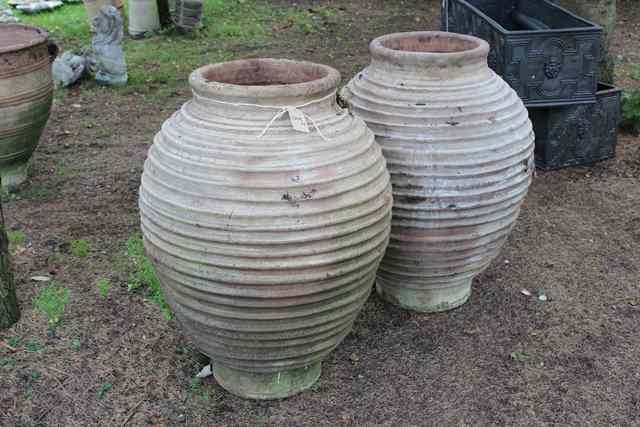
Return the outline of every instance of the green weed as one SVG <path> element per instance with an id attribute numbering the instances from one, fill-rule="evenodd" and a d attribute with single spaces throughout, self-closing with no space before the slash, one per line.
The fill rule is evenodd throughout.
<path id="1" fill-rule="evenodd" d="M 633 79 L 636 80 L 640 80 L 640 64 L 636 64 L 632 66 L 629 72 L 629 76 Z"/>
<path id="2" fill-rule="evenodd" d="M 37 352 L 42 349 L 42 345 L 36 340 L 32 339 L 30 339 L 25 342 L 25 349 L 29 352 Z"/>
<path id="3" fill-rule="evenodd" d="M 100 139 L 107 138 L 113 135 L 113 133 L 112 129 L 106 127 L 102 127 L 98 129 L 97 128 L 95 135 L 95 139 Z"/>
<path id="4" fill-rule="evenodd" d="M 100 398 L 104 398 L 108 391 L 112 389 L 113 385 L 112 384 L 107 382 L 108 383 L 105 383 L 101 384 L 98 390 L 98 394 Z"/>
<path id="5" fill-rule="evenodd" d="M 11 367 L 12 367 L 16 365 L 16 359 L 12 357 L 0 357 L 0 367 L 6 367 L 4 366 Z"/>
<path id="6" fill-rule="evenodd" d="M 149 259 L 145 254 L 142 235 L 138 232 L 132 235 L 126 242 L 126 255 L 129 261 L 129 273 L 128 287 L 129 291 L 134 291 L 141 288 L 145 288 L 148 293 L 148 297 L 157 304 L 158 304 L 166 320 L 169 320 L 173 317 L 171 311 L 163 296 L 159 280 L 154 267 Z"/>
<path id="7" fill-rule="evenodd" d="M 79 339 L 73 339 L 67 342 L 67 347 L 74 350 L 80 350 L 81 346 L 81 343 Z"/>
<path id="8" fill-rule="evenodd" d="M 36 309 L 47 316 L 50 327 L 55 328 L 61 320 L 63 314 L 66 306 L 69 300 L 69 290 L 63 286 L 59 285 L 55 282 L 51 282 L 47 287 L 41 288 L 36 297 L 34 298 L 33 303 Z"/>
<path id="9" fill-rule="evenodd" d="M 31 373 L 31 379 L 35 381 L 35 380 L 39 380 L 42 376 L 41 372 L 35 371 Z"/>
<path id="10" fill-rule="evenodd" d="M 622 126 L 626 127 L 636 133 L 640 131 L 640 90 L 636 89 L 631 91 L 624 91 L 622 95 Z"/>
<path id="11" fill-rule="evenodd" d="M 22 231 L 18 230 L 9 230 L 7 233 L 8 240 L 11 248 L 13 250 L 24 245 L 26 241 L 26 236 Z"/>
<path id="12" fill-rule="evenodd" d="M 189 394 L 191 398 L 196 398 L 203 401 L 209 401 L 212 396 L 212 392 L 209 386 L 205 385 L 200 378 L 194 377 L 191 381 L 189 389 Z"/>
<path id="13" fill-rule="evenodd" d="M 72 254 L 77 257 L 83 258 L 88 256 L 90 249 L 89 243 L 85 240 L 80 239 L 71 241 L 70 245 L 70 249 Z"/>
<path id="14" fill-rule="evenodd" d="M 20 347 L 22 346 L 22 342 L 19 337 L 12 336 L 7 339 L 7 342 L 11 347 L 16 348 Z"/>
<path id="15" fill-rule="evenodd" d="M 98 281 L 97 286 L 101 296 L 105 298 L 107 297 L 111 286 L 109 279 L 103 278 Z"/>
<path id="16" fill-rule="evenodd" d="M 522 351 L 515 351 L 511 353 L 510 354 L 511 359 L 515 360 L 516 361 L 523 362 L 530 358 L 529 357 L 529 356 L 526 352 Z"/>

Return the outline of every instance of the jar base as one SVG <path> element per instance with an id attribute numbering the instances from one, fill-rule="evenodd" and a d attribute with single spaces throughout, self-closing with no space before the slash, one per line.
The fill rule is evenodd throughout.
<path id="1" fill-rule="evenodd" d="M 320 377 L 321 369 L 321 361 L 305 367 L 273 373 L 257 373 L 234 369 L 212 361 L 214 376 L 219 384 L 228 391 L 239 397 L 251 399 L 264 400 L 281 399 L 295 395 L 311 387 Z"/>
<path id="2" fill-rule="evenodd" d="M 0 169 L 1 183 L 2 189 L 10 191 L 16 189 L 19 185 L 23 183 L 27 180 L 29 168 L 29 162 L 25 162 L 21 163 L 14 163 L 6 165 L 0 165 Z"/>
<path id="3" fill-rule="evenodd" d="M 466 303 L 470 297 L 471 291 L 472 279 L 465 280 L 459 284 L 445 288 L 429 289 L 417 289 L 401 287 L 396 287 L 392 288 L 381 285 L 379 279 L 376 282 L 376 289 L 379 296 L 386 301 L 399 307 L 413 311 L 427 313 L 432 313 L 448 311 L 456 308 Z"/>

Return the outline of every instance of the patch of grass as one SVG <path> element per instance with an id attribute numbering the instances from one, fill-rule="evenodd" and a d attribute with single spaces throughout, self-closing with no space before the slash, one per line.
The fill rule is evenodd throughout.
<path id="1" fill-rule="evenodd" d="M 56 176 L 61 177 L 72 177 L 78 175 L 78 171 L 67 166 L 63 165 L 60 165 L 56 167 L 55 172 Z"/>
<path id="2" fill-rule="evenodd" d="M 116 91 L 123 94 L 136 93 L 154 93 L 161 88 L 186 84 L 190 72 L 202 65 L 232 59 L 235 45 L 242 43 L 243 47 L 260 47 L 268 37 L 275 37 L 273 28 L 287 28 L 305 34 L 318 31 L 313 14 L 305 9 L 295 7 L 283 8 L 275 7 L 253 0 L 204 0 L 202 28 L 188 34 L 182 34 L 172 28 L 165 29 L 144 40 L 125 39 L 123 43 L 128 69 L 129 83 L 122 87 L 105 89 L 90 81 L 82 82 L 82 91 L 97 91 L 101 90 Z M 34 15 L 19 15 L 23 22 L 48 29 L 62 48 L 76 51 L 91 45 L 91 34 L 83 4 L 69 5 L 51 12 Z M 322 17 L 331 15 L 328 8 L 318 8 Z"/>
<path id="3" fill-rule="evenodd" d="M 173 317 L 171 311 L 163 296 L 159 280 L 154 267 L 149 259 L 145 254 L 142 235 L 138 232 L 132 235 L 126 242 L 126 255 L 129 261 L 129 274 L 128 287 L 129 291 L 134 291 L 138 289 L 143 288 L 147 290 L 147 296 L 159 306 L 166 320 L 169 320 Z"/>
<path id="4" fill-rule="evenodd" d="M 634 132 L 638 133 L 640 130 L 640 90 L 636 89 L 637 90 L 624 91 L 622 95 L 622 121 L 621 125 L 628 128 Z"/>
<path id="5" fill-rule="evenodd" d="M 32 380 L 37 381 L 35 380 L 39 380 L 42 376 L 42 374 L 41 373 L 37 371 L 33 371 L 30 376 Z"/>
<path id="6" fill-rule="evenodd" d="M 203 382 L 200 378 L 194 377 L 191 381 L 189 389 L 189 394 L 192 399 L 196 398 L 202 401 L 209 401 L 212 396 L 212 391 L 210 387 L 203 383 Z"/>
<path id="7" fill-rule="evenodd" d="M 11 367 L 15 366 L 17 362 L 15 358 L 13 357 L 0 357 L 0 367 L 6 367 L 4 366 Z"/>
<path id="8" fill-rule="evenodd" d="M 14 348 L 17 348 L 22 346 L 22 342 L 20 338 L 18 337 L 12 336 L 7 339 L 7 343 Z"/>
<path id="9" fill-rule="evenodd" d="M 88 256 L 90 249 L 89 243 L 86 240 L 80 239 L 71 241 L 70 245 L 70 249 L 72 254 L 77 257 L 83 258 Z"/>
<path id="10" fill-rule="evenodd" d="M 97 286 L 100 294 L 103 298 L 107 297 L 111 286 L 110 281 L 106 278 L 102 278 L 98 281 Z"/>
<path id="11" fill-rule="evenodd" d="M 318 32 L 319 26 L 313 21 L 313 15 L 310 11 L 306 10 L 301 11 L 291 10 L 286 13 L 283 18 L 284 25 L 287 26 L 293 27 L 294 30 L 300 32 L 304 34 L 310 34 Z"/>
<path id="12" fill-rule="evenodd" d="M 98 394 L 100 398 L 104 398 L 104 397 L 107 393 L 107 392 L 111 390 L 113 386 L 112 384 L 107 382 L 108 383 L 105 383 L 101 384 L 98 390 Z"/>
<path id="13" fill-rule="evenodd" d="M 112 136 L 113 134 L 113 130 L 109 128 L 105 127 L 100 127 L 102 128 L 97 129 L 95 134 L 95 138 L 98 139 L 108 138 Z"/>
<path id="14" fill-rule="evenodd" d="M 25 342 L 25 349 L 29 352 L 37 352 L 42 349 L 42 345 L 36 340 L 32 339 L 30 339 Z"/>
<path id="15" fill-rule="evenodd" d="M 640 79 L 640 64 L 635 64 L 630 67 L 629 76 L 631 79 L 639 81 Z"/>
<path id="16" fill-rule="evenodd" d="M 14 249 L 24 245 L 26 241 L 26 236 L 22 231 L 18 230 L 11 230 L 7 232 L 7 235 L 10 246 Z"/>
<path id="17" fill-rule="evenodd" d="M 34 298 L 33 303 L 36 309 L 47 316 L 50 327 L 55 328 L 60 322 L 69 298 L 69 290 L 63 286 L 58 284 L 55 282 L 51 282 L 47 287 L 41 288 L 36 297 Z"/>
<path id="18" fill-rule="evenodd" d="M 77 49 L 90 43 L 90 28 L 85 9 L 83 3 L 77 4 L 65 4 L 65 6 L 54 11 L 31 15 L 25 14 L 18 11 L 15 14 L 26 24 L 37 26 L 47 29 L 58 44 L 66 49 L 73 48 Z"/>
<path id="19" fill-rule="evenodd" d="M 79 339 L 73 339 L 67 342 L 67 347 L 73 350 L 80 350 L 81 346 L 81 343 Z"/>

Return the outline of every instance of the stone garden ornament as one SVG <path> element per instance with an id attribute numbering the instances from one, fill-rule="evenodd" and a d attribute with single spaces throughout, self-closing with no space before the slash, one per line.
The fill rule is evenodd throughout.
<path id="1" fill-rule="evenodd" d="M 121 45 L 123 37 L 123 22 L 119 12 L 114 6 L 104 6 L 92 20 L 91 24 L 95 35 L 92 41 L 91 65 L 94 72 L 96 81 L 101 84 L 108 85 L 121 85 L 126 84 L 128 78 L 126 68 L 125 56 Z"/>
<path id="2" fill-rule="evenodd" d="M 57 87 L 68 87 L 82 77 L 86 69 L 87 61 L 84 56 L 74 54 L 70 51 L 65 52 L 53 62 L 52 70 L 54 83 Z"/>

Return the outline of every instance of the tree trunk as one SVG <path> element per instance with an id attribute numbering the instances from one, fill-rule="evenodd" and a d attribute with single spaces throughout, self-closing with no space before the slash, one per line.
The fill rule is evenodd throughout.
<path id="1" fill-rule="evenodd" d="M 14 278 L 12 273 L 9 255 L 8 239 L 5 228 L 1 202 L 0 203 L 0 330 L 7 328 L 15 323 L 19 318 L 20 314 L 17 301 Z"/>
<path id="2" fill-rule="evenodd" d="M 616 0 L 554 0 L 557 4 L 594 23 L 601 26 L 604 30 L 603 47 L 600 68 L 600 81 L 613 84 L 614 76 L 615 58 L 612 49 L 615 32 L 617 16 L 616 9 Z"/>

